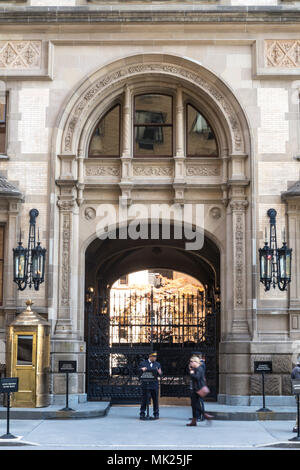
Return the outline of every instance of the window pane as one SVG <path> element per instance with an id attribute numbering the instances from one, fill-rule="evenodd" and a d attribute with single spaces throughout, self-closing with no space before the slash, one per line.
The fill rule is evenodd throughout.
<path id="1" fill-rule="evenodd" d="M 33 336 L 31 335 L 18 335 L 17 360 L 17 365 L 28 365 L 32 364 L 32 354 Z"/>
<path id="2" fill-rule="evenodd" d="M 5 153 L 6 145 L 6 130 L 5 126 L 1 126 L 3 127 L 0 127 L 0 154 L 4 154 Z"/>
<path id="3" fill-rule="evenodd" d="M 4 102 L 0 102 L 0 123 L 5 123 L 6 119 L 6 103 Z"/>
<path id="4" fill-rule="evenodd" d="M 135 128 L 135 156 L 144 155 L 155 156 L 153 155 L 166 156 L 172 156 L 172 127 L 163 127 L 157 126 L 153 127 L 149 126 L 139 126 Z"/>
<path id="5" fill-rule="evenodd" d="M 90 143 L 89 152 L 89 157 L 100 156 L 120 156 L 120 107 L 121 106 L 117 105 L 104 116 L 99 123 L 95 129 Z"/>
<path id="6" fill-rule="evenodd" d="M 172 124 L 172 97 L 163 95 L 151 94 L 143 95 L 135 97 L 135 124 Z"/>
<path id="7" fill-rule="evenodd" d="M 187 107 L 187 152 L 188 156 L 217 156 L 217 145 L 215 137 L 213 132 L 211 128 L 205 119 L 196 109 L 189 105 Z"/>

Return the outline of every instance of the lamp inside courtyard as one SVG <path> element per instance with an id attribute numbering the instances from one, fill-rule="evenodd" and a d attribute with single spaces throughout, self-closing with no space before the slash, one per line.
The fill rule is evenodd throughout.
<path id="1" fill-rule="evenodd" d="M 279 290 L 283 291 L 287 289 L 287 285 L 291 282 L 291 269 L 292 249 L 288 248 L 285 238 L 285 229 L 283 232 L 282 248 L 277 248 L 276 217 L 277 213 L 275 209 L 269 209 L 267 213 L 270 220 L 270 235 L 268 241 L 267 234 L 267 230 L 265 233 L 265 243 L 264 247 L 259 249 L 260 275 L 260 281 L 265 285 L 265 291 L 269 291 L 271 286 L 275 289 L 278 285 Z"/>

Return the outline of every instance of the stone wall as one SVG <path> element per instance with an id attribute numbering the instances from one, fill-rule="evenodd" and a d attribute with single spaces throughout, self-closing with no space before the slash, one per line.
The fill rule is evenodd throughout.
<path id="1" fill-rule="evenodd" d="M 53 344 L 53 393 L 63 393 L 56 371 L 58 358 L 79 358 L 80 372 L 72 386 L 72 393 L 84 394 L 84 252 L 95 234 L 97 219 L 86 217 L 88 207 L 96 210 L 101 201 L 117 203 L 120 194 L 149 205 L 154 200 L 205 203 L 208 233 L 218 241 L 222 250 L 222 302 L 220 364 L 220 395 L 247 396 L 260 394 L 259 378 L 252 373 L 254 358 L 272 358 L 275 371 L 266 384 L 268 395 L 289 395 L 289 375 L 291 367 L 292 341 L 299 338 L 300 288 L 292 290 L 292 309 L 288 293 L 275 290 L 265 293 L 258 279 L 257 250 L 263 243 L 268 207 L 277 209 L 278 235 L 281 241 L 281 229 L 285 227 L 296 257 L 299 210 L 289 206 L 289 225 L 286 214 L 286 202 L 280 196 L 299 180 L 299 76 L 298 48 L 300 37 L 287 23 L 293 13 L 293 22 L 300 23 L 299 13 L 288 10 L 253 9 L 221 10 L 202 11 L 201 6 L 180 6 L 173 16 L 171 7 L 163 14 L 153 5 L 150 18 L 146 19 L 144 6 L 127 8 L 114 5 L 109 13 L 91 3 L 89 9 L 38 10 L 42 2 L 35 0 L 36 10 L 17 9 L 7 12 L 0 10 L 0 77 L 9 93 L 7 154 L 0 156 L 0 172 L 18 187 L 25 197 L 14 226 L 8 223 L 13 209 L 1 208 L 1 221 L 7 224 L 6 242 L 15 243 L 20 227 L 24 239 L 27 235 L 29 209 L 36 207 L 39 211 L 40 238 L 47 251 L 49 264 L 45 283 L 34 296 L 35 308 L 52 322 Z M 174 157 L 169 161 L 134 161 L 131 150 L 130 109 L 136 86 L 139 90 L 153 86 L 176 93 L 174 118 L 177 131 L 174 141 Z M 121 160 L 85 162 L 85 146 L 94 124 L 118 95 L 124 106 L 122 121 L 124 131 Z M 220 159 L 200 161 L 186 159 L 184 139 L 184 104 L 187 95 L 205 109 L 219 139 Z M 6 297 L 1 312 L 1 340 L 4 336 L 5 325 L 22 306 L 29 292 L 12 292 L 11 277 L 6 277 Z M 218 219 L 211 218 L 208 211 L 217 206 L 221 213 Z M 252 2 L 248 5 L 276 6 L 277 1 Z M 9 13 L 15 21 L 14 28 L 2 23 Z M 58 6 L 73 6 L 76 2 L 64 0 Z M 11 245 L 5 264 L 11 268 Z M 287 19 L 278 24 L 274 33 L 274 18 Z M 217 28 L 212 15 L 219 15 L 220 23 Z M 230 2 L 220 2 L 216 4 L 230 7 Z M 284 347 L 278 353 L 277 346 L 283 343 Z M 57 25 L 52 23 L 54 12 Z M 43 21 L 43 35 L 39 30 Z M 256 343 L 263 346 L 255 350 Z"/>

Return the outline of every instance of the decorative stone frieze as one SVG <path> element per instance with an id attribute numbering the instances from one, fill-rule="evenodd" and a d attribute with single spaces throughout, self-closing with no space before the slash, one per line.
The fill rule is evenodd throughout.
<path id="1" fill-rule="evenodd" d="M 16 41 L 12 40 L 10 41 L 0 41 L 0 68 L 9 69 L 37 69 L 41 67 L 41 61 L 42 41 Z"/>
<path id="2" fill-rule="evenodd" d="M 121 171 L 120 167 L 112 166 L 86 166 L 85 171 L 85 175 L 88 176 L 112 176 L 116 177 L 121 175 Z"/>
<path id="3" fill-rule="evenodd" d="M 220 176 L 220 167 L 217 165 L 211 165 L 207 164 L 205 165 L 201 164 L 203 165 L 188 165 L 186 171 L 186 175 L 189 176 Z"/>
<path id="4" fill-rule="evenodd" d="M 133 169 L 133 175 L 136 176 L 148 177 L 152 176 L 165 177 L 172 177 L 173 175 L 173 169 L 172 167 L 160 166 L 134 166 Z"/>
<path id="5" fill-rule="evenodd" d="M 265 63 L 266 67 L 289 68 L 295 68 L 300 67 L 300 40 L 296 40 L 292 39 L 285 40 L 279 39 L 281 40 L 265 40 Z"/>

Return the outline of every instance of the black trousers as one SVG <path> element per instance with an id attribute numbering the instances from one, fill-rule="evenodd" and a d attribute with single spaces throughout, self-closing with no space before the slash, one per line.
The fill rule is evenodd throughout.
<path id="1" fill-rule="evenodd" d="M 152 389 L 148 389 L 143 387 L 142 390 L 142 400 L 140 410 L 140 416 L 145 416 L 146 409 L 147 403 L 147 399 L 149 404 L 150 404 L 150 398 L 152 398 L 153 406 L 153 411 L 154 417 L 159 417 L 159 403 L 158 392 L 158 388 Z"/>
<path id="2" fill-rule="evenodd" d="M 192 416 L 194 418 L 200 418 L 204 413 L 204 403 L 200 396 L 195 392 L 193 390 L 191 396 Z"/>

